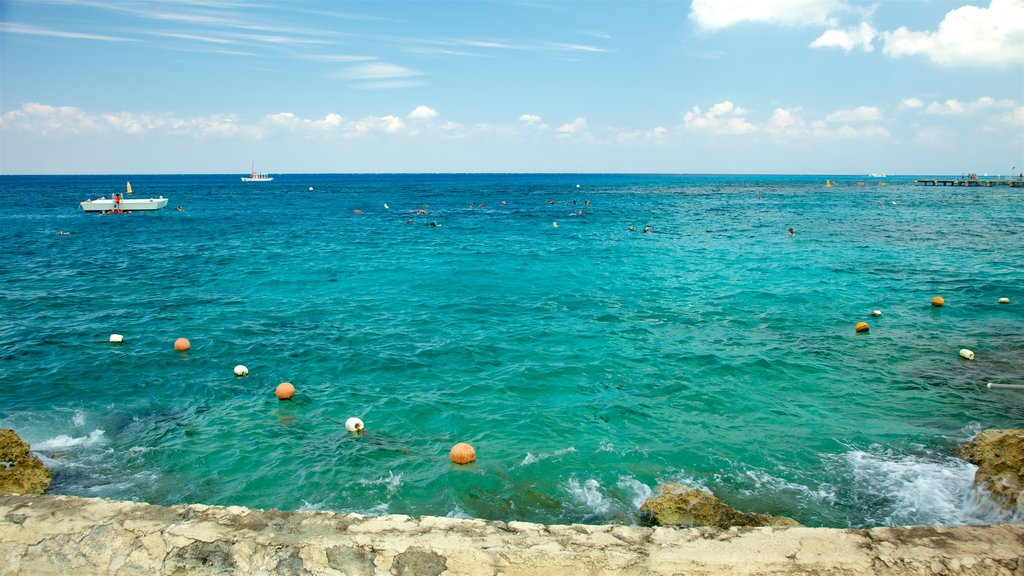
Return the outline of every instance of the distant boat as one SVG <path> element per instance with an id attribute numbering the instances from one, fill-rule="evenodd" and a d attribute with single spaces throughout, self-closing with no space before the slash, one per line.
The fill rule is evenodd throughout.
<path id="1" fill-rule="evenodd" d="M 246 177 L 245 176 L 241 177 L 241 181 L 246 182 L 251 182 L 272 181 L 274 177 L 272 177 L 267 174 L 257 172 L 254 167 L 254 162 L 251 171 L 250 176 Z"/>
<path id="2" fill-rule="evenodd" d="M 115 194 L 112 198 L 108 199 L 104 197 L 93 200 L 88 199 L 80 203 L 81 208 L 86 212 L 115 212 L 120 213 L 132 211 L 150 211 L 157 210 L 166 206 L 169 200 L 163 197 L 155 198 L 140 198 L 126 199 L 120 194 Z M 129 182 L 126 186 L 126 194 L 132 194 L 131 186 Z"/>
<path id="3" fill-rule="evenodd" d="M 868 175 L 871 177 L 878 178 L 884 178 L 888 176 L 884 173 L 873 173 Z"/>
<path id="4" fill-rule="evenodd" d="M 130 195 L 133 194 L 133 191 L 129 180 L 127 183 L 126 181 L 126 195 Z"/>

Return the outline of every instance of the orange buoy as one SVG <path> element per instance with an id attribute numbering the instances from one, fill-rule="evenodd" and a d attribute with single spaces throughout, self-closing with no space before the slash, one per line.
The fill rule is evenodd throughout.
<path id="1" fill-rule="evenodd" d="M 288 400 L 292 398 L 295 394 L 295 388 L 291 383 L 287 382 L 283 382 L 278 385 L 276 389 L 276 395 L 279 400 Z"/>
<path id="2" fill-rule="evenodd" d="M 940 307 L 944 306 L 944 301 L 943 297 L 939 296 L 935 296 L 931 301 L 932 305 L 936 307 Z"/>
<path id="3" fill-rule="evenodd" d="M 184 338 L 179 338 L 175 341 L 174 346 L 175 350 L 180 351 L 186 351 L 190 349 L 190 343 L 188 339 Z"/>
<path id="4" fill-rule="evenodd" d="M 468 464 L 475 461 L 476 457 L 474 448 L 469 443 L 458 443 L 450 450 L 450 460 L 457 464 Z"/>
<path id="5" fill-rule="evenodd" d="M 363 212 L 359 209 L 355 209 L 354 212 L 356 214 L 360 214 Z"/>
<path id="6" fill-rule="evenodd" d="M 869 330 L 869 325 L 865 322 L 861 321 L 863 322 L 858 322 L 855 326 L 855 331 L 859 333 L 862 332 L 868 332 Z"/>

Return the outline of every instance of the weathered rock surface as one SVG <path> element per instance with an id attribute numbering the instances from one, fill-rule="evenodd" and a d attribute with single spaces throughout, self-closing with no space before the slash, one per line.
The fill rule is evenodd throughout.
<path id="1" fill-rule="evenodd" d="M 680 526 L 684 527 L 709 526 L 726 529 L 735 526 L 755 527 L 762 526 L 799 526 L 798 522 L 786 517 L 742 512 L 733 509 L 711 494 L 698 489 L 691 489 L 676 483 L 667 483 L 662 488 L 661 493 L 657 496 L 646 500 L 640 509 L 641 515 L 652 524 L 663 526 Z"/>
<path id="2" fill-rule="evenodd" d="M 974 481 L 975 486 L 992 494 L 994 499 L 1007 509 L 1024 508 L 1024 493 L 1021 488 L 1024 484 L 1024 429 L 989 429 L 981 432 L 970 442 L 961 446 L 961 457 L 978 466 Z"/>
<path id="3" fill-rule="evenodd" d="M 0 494 L 43 494 L 49 487 L 51 480 L 50 473 L 38 458 L 30 453 L 30 447 L 12 430 L 0 430 Z"/>
<path id="4" fill-rule="evenodd" d="M 651 528 L 616 526 L 553 525 L 428 517 L 387 516 L 375 517 L 324 512 L 283 512 L 197 505 L 163 506 L 62 496 L 0 495 L 0 573 L 20 575 L 72 574 L 76 576 L 158 574 L 170 575 L 259 574 L 376 576 L 413 574 L 419 576 L 506 576 L 607 575 L 666 576 L 678 574 L 708 576 L 839 575 L 1024 575 L 1024 525 L 880 528 L 868 530 L 805 528 Z"/>

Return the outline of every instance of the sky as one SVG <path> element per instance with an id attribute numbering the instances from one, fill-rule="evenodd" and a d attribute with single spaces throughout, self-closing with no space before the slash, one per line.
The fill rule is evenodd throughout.
<path id="1" fill-rule="evenodd" d="M 1005 175 L 1024 171 L 1024 0 L 881 0 L 505 1 L 47 0 L 0 0 L 0 174 L 120 174 L 247 173 L 251 167 L 270 173 L 436 173 L 467 172 L 699 173 Z"/>

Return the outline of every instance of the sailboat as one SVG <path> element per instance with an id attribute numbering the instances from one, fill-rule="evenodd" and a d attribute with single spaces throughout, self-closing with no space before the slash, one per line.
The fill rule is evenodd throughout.
<path id="1" fill-rule="evenodd" d="M 130 181 L 126 181 L 126 195 L 130 195 L 134 193 L 133 192 Z"/>
<path id="2" fill-rule="evenodd" d="M 272 177 L 267 174 L 257 172 L 254 167 L 254 161 L 250 174 L 250 176 L 246 177 L 245 176 L 241 177 L 241 181 L 246 182 L 251 182 L 272 181 L 274 177 Z"/>

